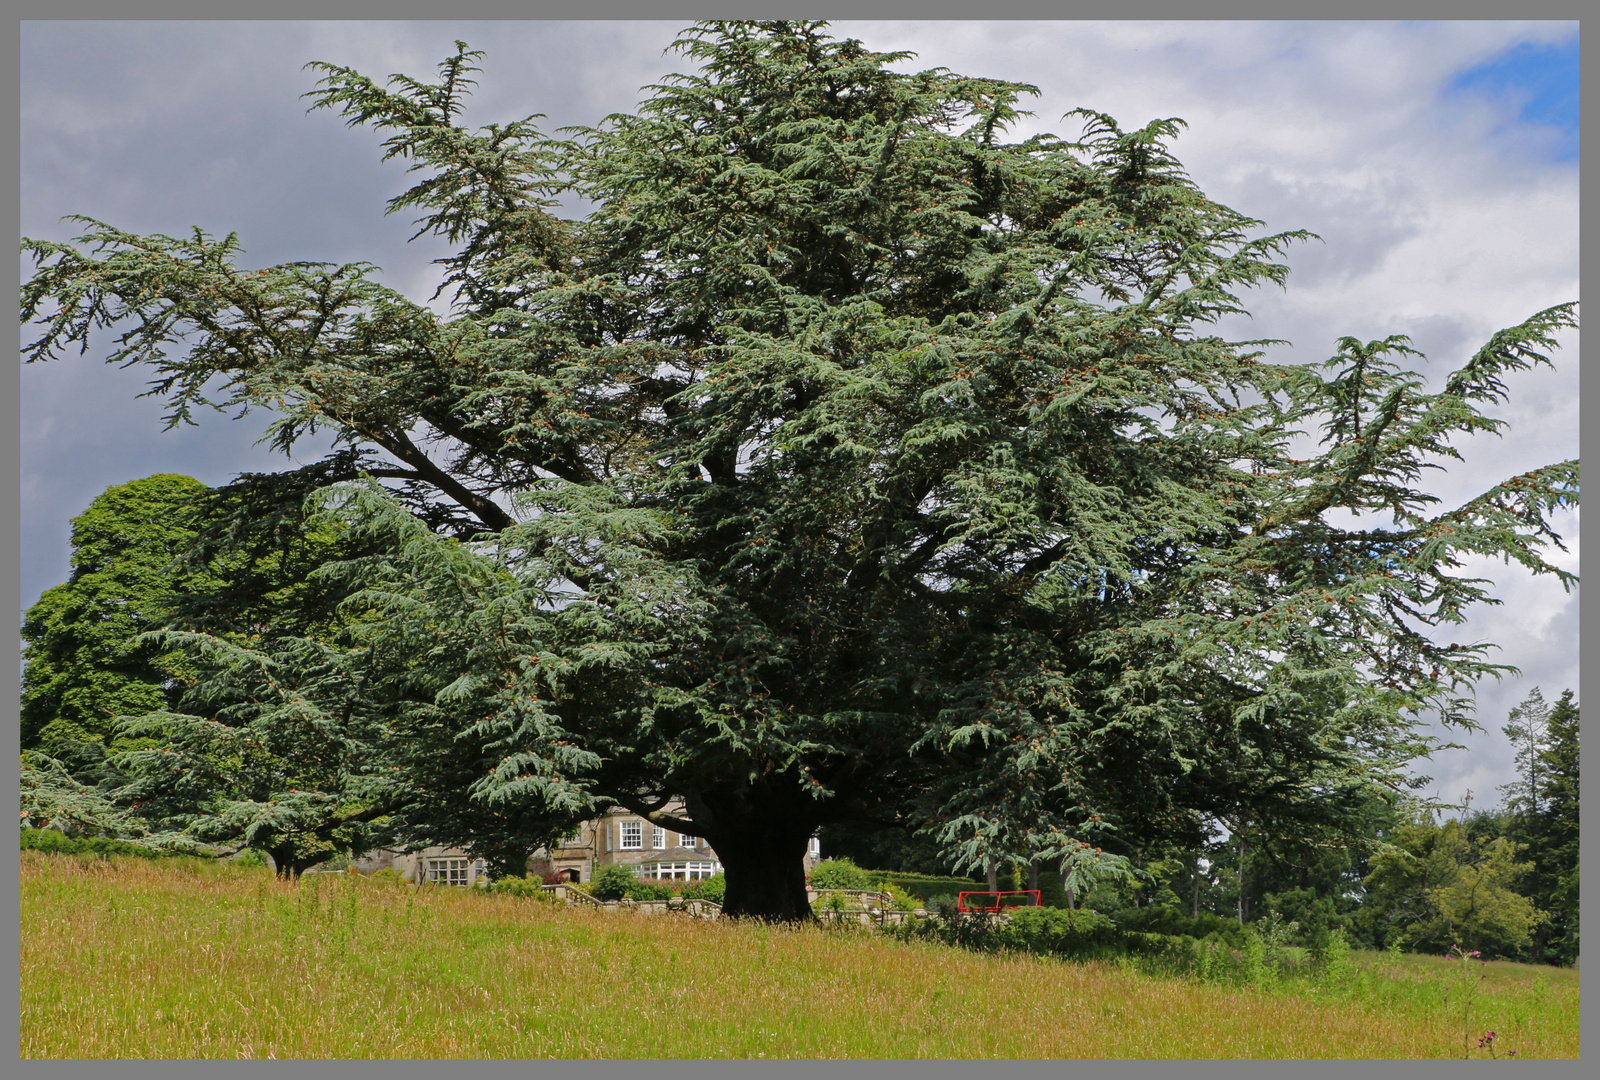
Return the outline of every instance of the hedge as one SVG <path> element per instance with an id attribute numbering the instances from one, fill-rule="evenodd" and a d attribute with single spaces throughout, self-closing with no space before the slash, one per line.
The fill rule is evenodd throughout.
<path id="1" fill-rule="evenodd" d="M 963 891 L 974 891 L 986 888 L 985 884 L 970 878 L 950 877 L 883 871 L 869 871 L 871 878 L 875 884 L 890 882 L 923 901 L 935 896 L 947 894 L 954 896 Z"/>
<path id="2" fill-rule="evenodd" d="M 99 838 L 73 838 L 53 829 L 24 828 L 20 830 L 21 836 L 20 849 L 62 854 L 126 855 L 152 859 L 172 857 L 186 853 L 157 850 L 127 841 Z"/>

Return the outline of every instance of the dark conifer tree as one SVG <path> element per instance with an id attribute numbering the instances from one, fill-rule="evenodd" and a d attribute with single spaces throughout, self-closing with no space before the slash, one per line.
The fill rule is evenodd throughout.
<path id="1" fill-rule="evenodd" d="M 1407 339 L 1341 340 L 1326 366 L 1283 367 L 1212 330 L 1251 287 L 1285 282 L 1280 253 L 1295 239 L 1206 198 L 1167 150 L 1178 120 L 1126 131 L 1107 115 L 1080 113 L 1081 139 L 1007 137 L 1032 86 L 939 71 L 896 73 L 904 54 L 877 54 L 810 23 L 703 23 L 677 44 L 700 68 L 655 87 L 638 111 L 556 140 L 528 120 L 471 130 L 460 123 L 477 55 L 461 44 L 432 83 L 397 75 L 386 85 L 328 63 L 311 101 L 377 131 L 419 179 L 390 205 L 457 246 L 445 263 L 448 318 L 375 283 L 366 264 L 239 268 L 236 238 L 137 236 L 94 221 L 76 244 L 27 241 L 38 268 L 23 290 L 23 315 L 46 327 L 27 355 L 41 360 L 127 318 L 112 359 L 152 365 L 180 423 L 219 386 L 221 406 L 268 409 L 280 447 L 322 427 L 380 458 L 322 505 L 388 555 L 322 570 L 365 614 L 340 654 L 213 647 L 215 700 L 262 710 L 296 670 L 294 707 L 318 732 L 369 731 L 373 803 L 404 793 L 394 827 L 470 831 L 481 846 L 530 838 L 611 802 L 711 840 L 727 867 L 727 910 L 781 920 L 807 915 L 800 858 L 819 826 L 910 823 L 964 867 L 1041 861 L 1081 875 L 1112 871 L 1143 842 L 1198 842 L 1207 820 L 1233 820 L 1254 845 L 1347 836 L 1375 791 L 1406 787 L 1405 765 L 1432 744 L 1413 725 L 1426 712 L 1470 724 L 1468 690 L 1492 665 L 1482 644 L 1444 643 L 1485 584 L 1455 573 L 1462 558 L 1484 553 L 1573 580 L 1542 557 L 1552 508 L 1577 501 L 1578 462 L 1561 462 L 1500 484 L 1453 510 L 1416 485 L 1460 437 L 1501 427 L 1479 409 L 1504 400 L 1507 376 L 1547 359 L 1574 307 L 1558 305 L 1494 336 L 1434 393 L 1401 365 Z M 572 194 L 596 207 L 577 221 L 554 212 Z M 1390 515 L 1388 527 L 1347 527 L 1348 513 Z M 1302 430 L 1322 439 L 1309 458 L 1290 448 Z"/>

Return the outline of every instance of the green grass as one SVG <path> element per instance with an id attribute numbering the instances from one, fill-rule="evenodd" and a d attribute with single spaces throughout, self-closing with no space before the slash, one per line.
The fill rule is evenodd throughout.
<path id="1" fill-rule="evenodd" d="M 985 955 L 872 934 L 603 913 L 462 889 L 419 889 L 331 875 L 286 885 L 257 870 L 186 860 L 101 859 L 22 852 L 21 1055 L 30 1058 L 760 1058 L 1460 1057 L 1463 1028 L 1458 998 L 1444 1000 L 1444 978 L 1455 972 L 1437 958 L 1362 956 L 1343 985 L 1324 987 L 1225 986 L 1145 975 L 1112 963 L 1079 964 L 1029 956 Z M 1484 970 L 1467 1029 L 1493 1028 L 1522 1058 L 1578 1056 L 1577 972 L 1497 963 Z"/>

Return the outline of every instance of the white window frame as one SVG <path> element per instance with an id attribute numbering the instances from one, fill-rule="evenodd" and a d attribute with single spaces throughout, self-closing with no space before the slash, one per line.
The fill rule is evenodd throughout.
<path id="1" fill-rule="evenodd" d="M 689 849 L 695 849 L 697 844 L 697 838 L 689 835 L 680 833 L 679 836 L 680 842 L 678 846 Z"/>
<path id="2" fill-rule="evenodd" d="M 693 860 L 689 861 L 662 862 L 658 861 L 638 864 L 633 869 L 636 876 L 689 881 L 705 880 L 721 870 L 720 864 L 714 861 Z"/>
<path id="3" fill-rule="evenodd" d="M 664 850 L 666 847 L 666 830 L 662 827 L 657 825 L 652 827 L 652 847 L 656 850 Z"/>
<path id="4" fill-rule="evenodd" d="M 636 820 L 626 820 L 620 823 L 620 850 L 643 850 L 643 822 Z"/>
<path id="5" fill-rule="evenodd" d="M 466 886 L 471 884 L 475 876 L 473 862 L 465 857 L 442 856 L 426 858 L 426 879 L 429 883 L 450 886 Z"/>

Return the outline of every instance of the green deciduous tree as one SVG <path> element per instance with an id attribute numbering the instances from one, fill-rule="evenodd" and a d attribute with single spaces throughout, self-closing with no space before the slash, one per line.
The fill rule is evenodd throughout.
<path id="1" fill-rule="evenodd" d="M 1458 821 L 1436 822 L 1425 812 L 1395 832 L 1392 849 L 1377 854 L 1366 882 L 1368 891 L 1363 914 L 1365 920 L 1381 927 L 1385 943 L 1397 932 L 1407 946 L 1443 954 L 1453 943 L 1491 955 L 1516 957 L 1531 941 L 1533 933 L 1546 917 L 1516 886 L 1533 866 L 1517 858 L 1526 848 L 1503 836 L 1486 836 L 1475 843 Z"/>
<path id="2" fill-rule="evenodd" d="M 176 703 L 186 665 L 181 652 L 139 640 L 139 635 L 165 625 L 176 588 L 177 563 L 195 539 L 199 500 L 209 489 L 186 475 L 162 474 L 109 488 L 72 522 L 72 574 L 67 582 L 47 590 L 26 614 L 22 629 L 24 665 L 21 700 L 21 747 L 54 757 L 77 775 L 91 775 L 103 769 L 106 753 L 122 747 L 117 738 L 118 718 L 140 716 Z"/>
<path id="3" fill-rule="evenodd" d="M 457 247 L 444 262 L 448 317 L 376 284 L 365 264 L 241 268 L 236 238 L 137 236 L 94 221 L 76 244 L 35 241 L 21 312 L 45 325 L 27 356 L 38 361 L 127 319 L 111 359 L 152 365 L 178 424 L 204 403 L 269 411 L 278 446 L 328 428 L 372 478 L 324 497 L 327 513 L 389 552 L 322 571 L 365 615 L 337 656 L 300 647 L 214 656 L 212 685 L 242 708 L 275 709 L 288 682 L 321 731 L 346 733 L 419 817 L 472 813 L 479 843 L 520 838 L 609 802 L 710 839 L 727 867 L 727 911 L 787 920 L 807 914 L 801 857 L 819 826 L 907 824 L 934 838 L 957 866 L 1066 864 L 1081 884 L 1145 842 L 1197 842 L 1218 818 L 1266 841 L 1338 839 L 1376 791 L 1405 787 L 1405 764 L 1431 745 L 1412 725 L 1426 711 L 1466 724 L 1472 680 L 1496 669 L 1482 644 L 1433 639 L 1489 594 L 1458 563 L 1480 553 L 1574 580 L 1542 558 L 1552 508 L 1577 501 L 1576 460 L 1514 478 L 1451 510 L 1416 484 L 1463 436 L 1500 427 L 1479 408 L 1504 400 L 1506 378 L 1547 358 L 1573 307 L 1554 307 L 1494 336 L 1434 393 L 1402 366 L 1407 340 L 1342 341 L 1326 366 L 1284 367 L 1212 330 L 1250 288 L 1286 280 L 1278 255 L 1301 234 L 1260 235 L 1260 223 L 1206 198 L 1167 150 L 1177 120 L 1125 131 L 1109 116 L 1081 113 L 1082 139 L 1006 137 L 1031 86 L 940 71 L 897 73 L 903 54 L 877 54 L 809 23 L 705 23 L 677 43 L 701 67 L 655 87 L 638 111 L 555 140 L 527 120 L 473 130 L 459 123 L 477 54 L 460 45 L 433 83 L 322 64 L 312 104 L 379 131 L 419 180 L 390 204 Z M 566 194 L 595 206 L 579 221 L 554 214 Z M 1387 527 L 1346 525 L 1351 514 L 1391 516 Z M 681 795 L 693 825 L 666 811 Z"/>

